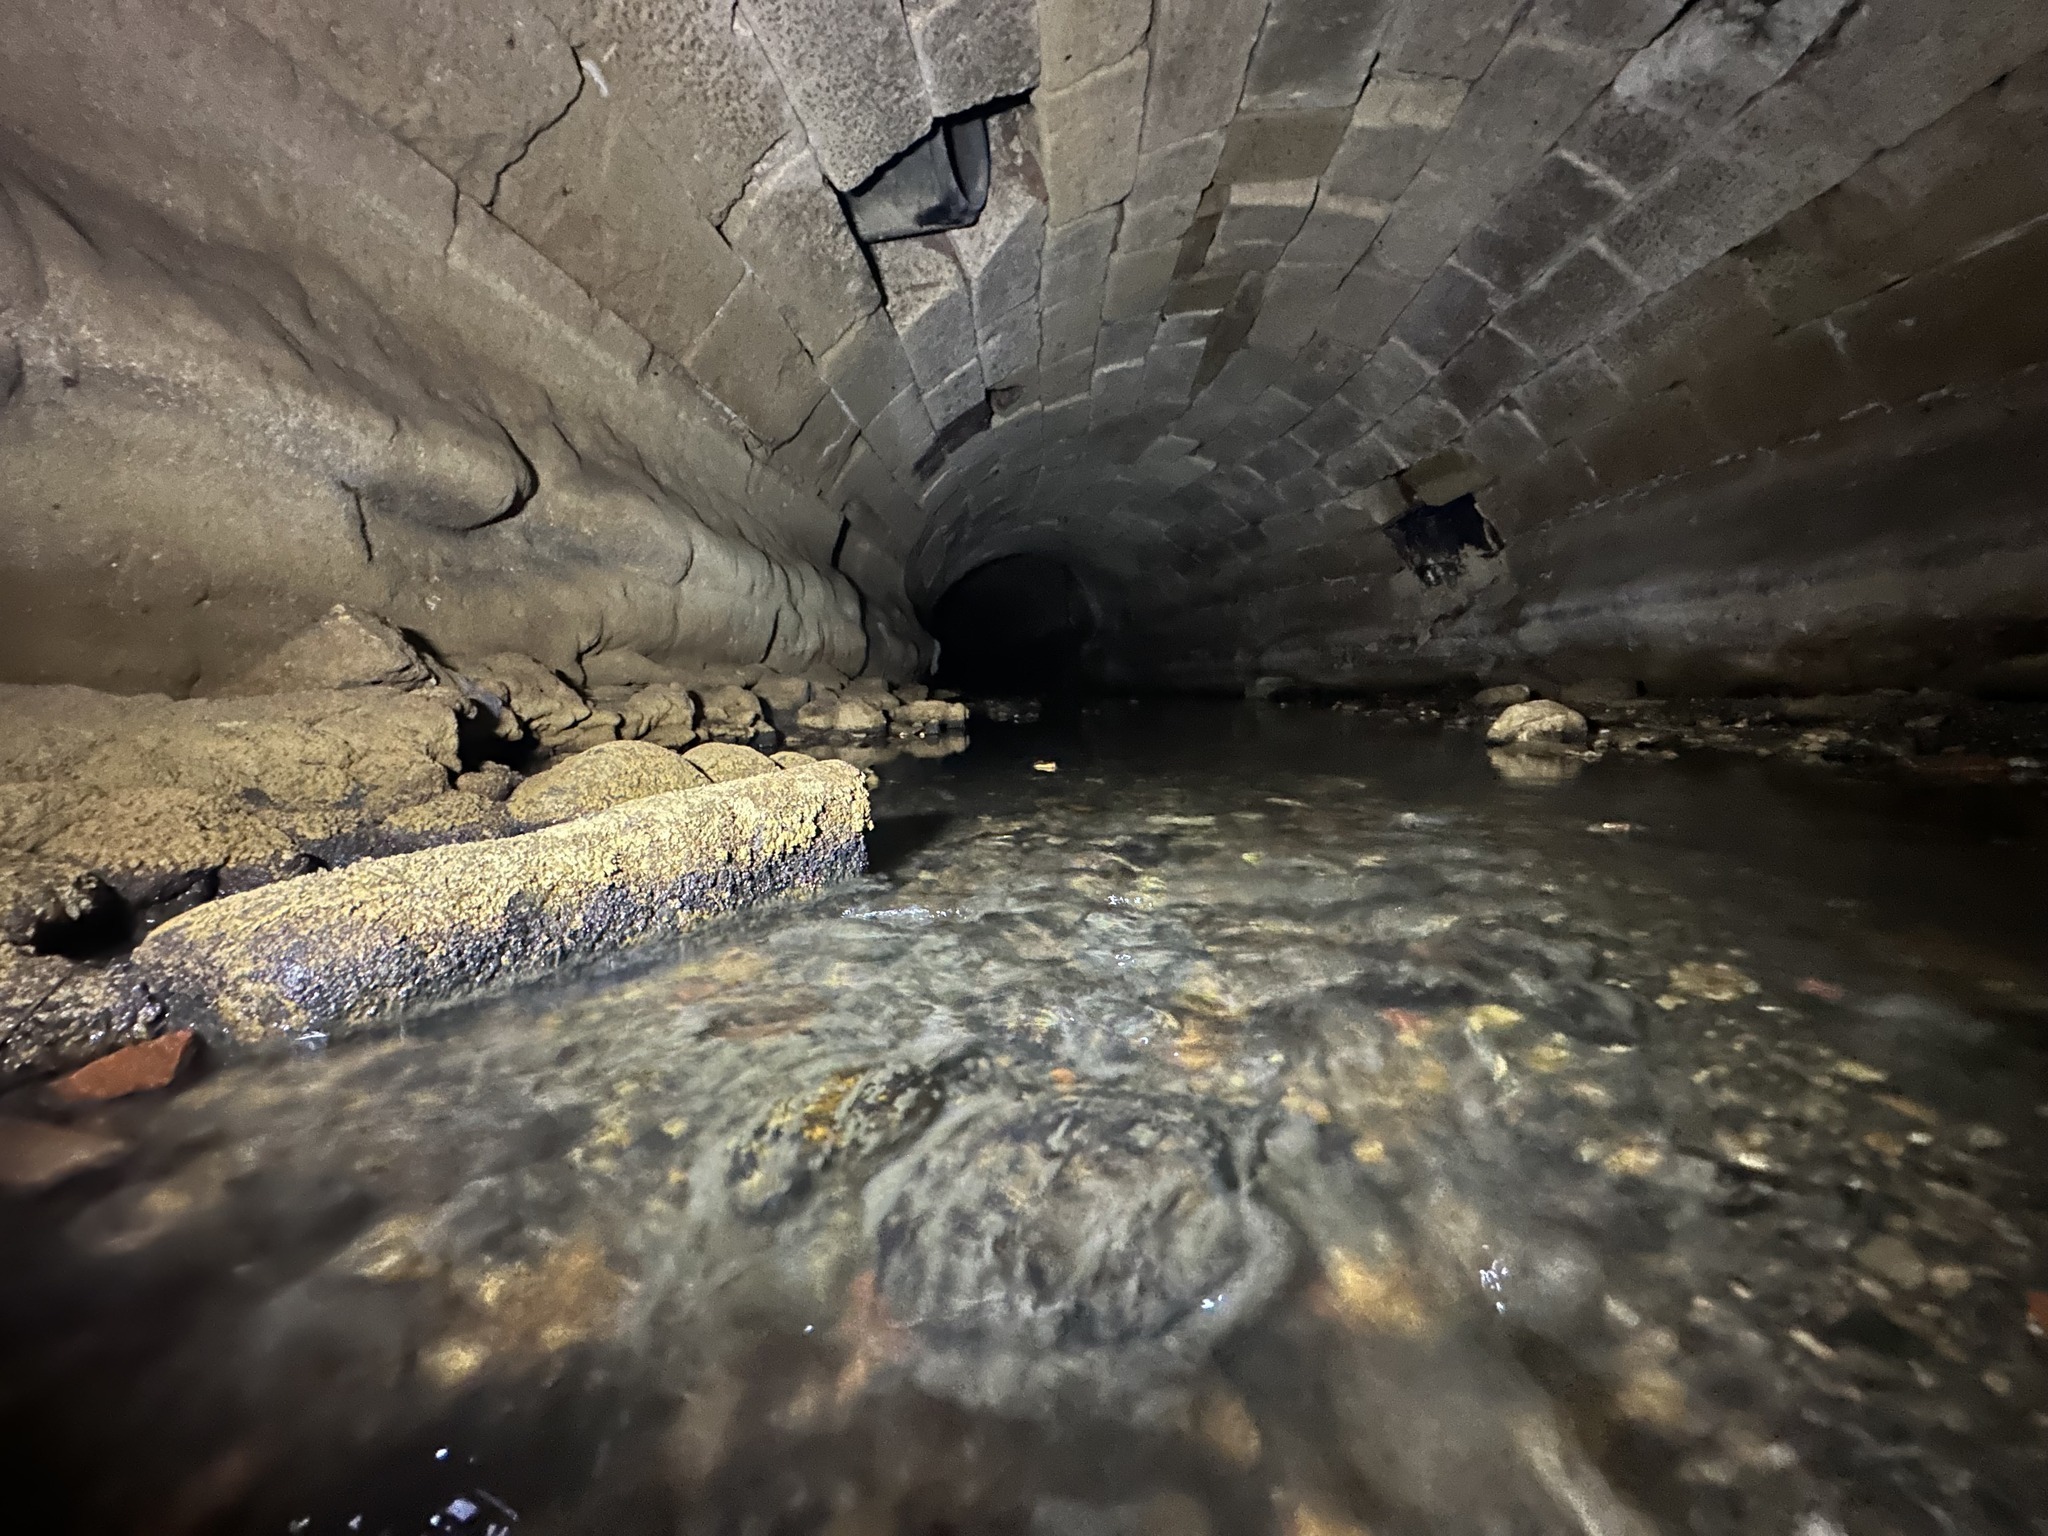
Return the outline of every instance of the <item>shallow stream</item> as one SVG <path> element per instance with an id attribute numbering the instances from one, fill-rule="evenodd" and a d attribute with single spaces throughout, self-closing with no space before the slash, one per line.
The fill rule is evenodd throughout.
<path id="1" fill-rule="evenodd" d="M 1033 727 L 983 728 L 965 755 L 885 767 L 870 878 L 612 968 L 449 1012 L 323 1056 L 220 1068 L 173 1096 L 111 1105 L 103 1121 L 137 1147 L 122 1167 L 0 1211 L 0 1453 L 11 1501 L 40 1533 L 778 1532 L 1131 1536 L 1700 1532 L 1743 1536 L 2048 1531 L 2048 1346 L 2028 1328 L 2028 1292 L 2048 1290 L 2048 904 L 2040 897 L 2048 808 L 2038 788 L 1919 785 L 1857 772 L 1730 759 L 1599 763 L 1566 781 L 1503 778 L 1471 735 L 1388 728 L 1324 709 L 1115 703 Z"/>

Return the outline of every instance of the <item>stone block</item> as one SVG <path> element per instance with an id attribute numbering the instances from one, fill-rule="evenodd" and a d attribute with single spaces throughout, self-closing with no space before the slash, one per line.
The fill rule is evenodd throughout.
<path id="1" fill-rule="evenodd" d="M 864 428 L 864 437 L 875 453 L 893 473 L 903 477 L 932 444 L 936 436 L 936 430 L 916 385 L 905 389 Z"/>
<path id="2" fill-rule="evenodd" d="M 1725 440 L 1745 448 L 1777 445 L 1829 426 L 1875 399 L 1875 389 L 1852 372 L 1842 350 L 1824 322 L 1809 322 L 1760 342 L 1745 353 L 1723 358 L 1686 384 L 1708 422 Z"/>
<path id="3" fill-rule="evenodd" d="M 772 461 L 777 471 L 799 486 L 821 495 L 837 482 L 859 433 L 856 424 L 833 394 L 823 395 L 798 433 L 775 451 Z"/>
<path id="4" fill-rule="evenodd" d="M 1698 5 L 1627 62 L 1614 79 L 1613 92 L 1617 100 L 1657 111 L 1705 132 L 1720 128 L 1756 96 L 1783 76 L 1851 0 L 1783 0 L 1756 13 L 1728 4 Z"/>
<path id="5" fill-rule="evenodd" d="M 1355 376 L 1366 360 L 1366 353 L 1330 336 L 1318 336 L 1296 354 L 1284 380 L 1287 393 L 1304 403 L 1304 409 L 1318 405 L 1333 396 Z"/>
<path id="6" fill-rule="evenodd" d="M 1465 239 L 1458 252 L 1461 264 L 1497 288 L 1510 292 L 1519 290 L 1563 255 L 1577 240 L 1598 225 L 1619 204 L 1620 196 L 1613 188 L 1564 155 L 1554 153 L 1546 157 L 1534 174 L 1498 206 L 1487 222 Z"/>
<path id="7" fill-rule="evenodd" d="M 1471 426 L 1460 441 L 1466 450 L 1496 476 L 1510 473 L 1536 461 L 1545 452 L 1546 442 L 1526 417 L 1511 404 L 1502 404 L 1482 417 Z"/>
<path id="8" fill-rule="evenodd" d="M 846 516 L 858 522 L 861 509 L 890 507 L 901 493 L 890 471 L 864 437 L 856 439 L 839 474 L 835 479 L 826 497 L 827 502 L 845 509 Z"/>
<path id="9" fill-rule="evenodd" d="M 1621 50 L 1638 50 L 1656 38 L 1685 6 L 1688 0 L 1540 0 L 1531 10 L 1525 23 L 1533 33 L 1589 46 Z"/>
<path id="10" fill-rule="evenodd" d="M 1190 341 L 1205 341 L 1212 332 L 1220 311 L 1196 311 L 1170 314 L 1162 318 L 1154 338 L 1154 346 L 1174 346 Z"/>
<path id="11" fill-rule="evenodd" d="M 1418 463 L 1452 442 L 1465 430 L 1466 422 L 1454 409 L 1431 393 L 1425 392 L 1416 396 L 1381 423 L 1375 434 L 1406 466 Z"/>
<path id="12" fill-rule="evenodd" d="M 1466 344 L 1441 372 L 1433 385 L 1437 393 L 1469 420 L 1475 420 L 1538 370 L 1538 360 L 1514 339 L 1497 328 L 1488 325 Z"/>
<path id="13" fill-rule="evenodd" d="M 1478 78 L 1498 52 L 1522 6 L 1521 0 L 1433 0 L 1429 3 L 1403 6 L 1382 40 L 1382 62 L 1390 69 L 1417 74 L 1472 80 Z"/>
<path id="14" fill-rule="evenodd" d="M 813 890 L 861 871 L 870 812 L 859 769 L 838 762 L 821 763 L 640 799 L 523 835 L 374 859 L 209 902 L 154 930 L 134 958 L 153 990 L 175 1000 L 216 1046 L 281 1048 L 349 1035 L 406 1008 L 538 977 L 564 961 L 664 939 L 759 900 Z"/>
<path id="15" fill-rule="evenodd" d="M 1574 439 L 1605 495 L 1613 495 L 1670 476 L 1702 469 L 1735 446 L 1712 430 L 1684 384 L 1632 401 L 1628 410 Z"/>
<path id="16" fill-rule="evenodd" d="M 1204 460 L 1192 456 L 1162 461 L 1143 462 L 1137 468 L 1144 477 L 1170 489 L 1176 489 L 1190 484 L 1206 475 L 1212 467 Z M 1148 372 L 1146 398 L 1153 398 Z"/>
<path id="17" fill-rule="evenodd" d="M 1338 393 L 1371 423 L 1377 423 L 1409 400 L 1432 378 L 1435 371 L 1396 340 L 1378 348 Z"/>
<path id="18" fill-rule="evenodd" d="M 742 281 L 712 322 L 680 358 L 695 379 L 767 445 L 781 444 L 799 432 L 825 388 L 773 299 L 751 275 Z"/>
<path id="19" fill-rule="evenodd" d="M 1342 488 L 1338 487 L 1316 468 L 1308 467 L 1272 482 L 1269 492 L 1271 503 L 1280 509 L 1279 517 L 1299 519 L 1321 505 L 1334 501 Z M 1275 520 L 1269 517 L 1263 524 L 1271 537 Z M 1293 526 L 1298 537 L 1302 526 L 1297 522 Z"/>
<path id="20" fill-rule="evenodd" d="M 997 99 L 1023 94 L 1039 82 L 1039 28 L 1034 0 L 901 0 L 933 115 L 945 118 Z"/>
<path id="21" fill-rule="evenodd" d="M 1047 228 L 1044 241 L 1041 278 L 1046 308 L 1099 292 L 1104 280 L 1106 265 L 1118 233 L 1119 210 L 1106 208 L 1075 221 Z"/>
<path id="22" fill-rule="evenodd" d="M 1017 386 L 1038 368 L 1041 344 L 1038 308 L 1034 302 L 1017 306 L 999 318 L 991 328 L 980 335 L 979 342 L 983 370 L 989 389 L 994 390 Z"/>
<path id="23" fill-rule="evenodd" d="M 1894 0 L 1866 0 L 1849 13 L 1825 50 L 1817 50 L 1801 64 L 1797 78 L 1825 104 L 1833 118 L 1875 146 L 1892 147 L 1972 94 L 2048 50 L 2048 10 L 2031 0 L 1991 0 L 1963 6 L 1925 6 Z"/>
<path id="24" fill-rule="evenodd" d="M 1318 189 L 1313 179 L 1271 182 L 1238 181 L 1230 185 L 1216 231 L 1215 246 L 1227 250 L 1246 245 L 1263 244 L 1283 248 L 1299 233 Z"/>
<path id="25" fill-rule="evenodd" d="M 1562 148 L 1583 163 L 1630 190 L 1642 188 L 1675 163 L 1698 136 L 1695 129 L 1677 119 L 1618 97 L 1610 91 L 1596 102 L 1560 141 Z"/>
<path id="26" fill-rule="evenodd" d="M 1551 361 L 1622 318 L 1641 301 L 1642 293 L 1630 276 L 1595 242 L 1581 247 L 1538 285 L 1507 307 L 1497 324 L 1545 362 Z"/>
<path id="27" fill-rule="evenodd" d="M 1652 394 L 1698 372 L 1715 357 L 1746 351 L 1767 340 L 1778 328 L 1748 265 L 1731 255 L 1701 268 L 1677 285 L 1648 299 L 1639 309 L 1594 344 L 1603 361 L 1632 392 Z"/>
<path id="28" fill-rule="evenodd" d="M 1405 467 L 1405 462 L 1375 432 L 1362 437 L 1325 459 L 1322 466 L 1324 472 L 1335 484 L 1348 489 L 1361 489 L 1385 481 Z"/>
<path id="29" fill-rule="evenodd" d="M 1555 446 L 1530 465 L 1500 483 L 1489 506 L 1487 517 L 1505 534 L 1525 531 L 1566 515 L 1602 494 L 1600 485 L 1573 443 Z"/>
<path id="30" fill-rule="evenodd" d="M 501 170 L 519 159 L 535 135 L 561 116 L 584 85 L 577 58 L 542 6 L 530 0 L 512 0 L 484 15 L 456 0 L 354 0 L 350 4 L 236 0 L 226 8 L 241 15 L 291 59 L 440 169 L 472 200 L 489 205 Z"/>
<path id="31" fill-rule="evenodd" d="M 1493 315 L 1492 294 L 1488 288 L 1454 262 L 1447 262 L 1421 286 L 1399 317 L 1392 334 L 1431 367 L 1442 367 Z"/>
<path id="32" fill-rule="evenodd" d="M 2036 302 L 2013 303 L 2013 295 L 2039 292 L 2048 264 L 2048 223 L 2038 222 L 1945 268 L 1922 274 L 1838 312 L 1830 321 L 1854 367 L 1886 400 L 1905 401 L 1927 392 L 1982 384 L 2037 364 L 2048 355 L 2048 307 Z"/>
<path id="33" fill-rule="evenodd" d="M 966 281 L 943 236 L 885 242 L 874 248 L 874 259 L 882 281 L 887 308 L 919 386 L 929 394 L 978 356 L 977 333 Z"/>
<path id="34" fill-rule="evenodd" d="M 1092 377 L 1094 362 L 1092 347 L 1086 350 L 1066 354 L 1050 359 L 1041 353 L 1040 366 L 1040 386 L 1043 397 L 1050 401 L 1087 393 Z"/>
<path id="35" fill-rule="evenodd" d="M 1694 154 L 1613 218 L 1604 237 L 1612 250 L 1653 290 L 1668 287 L 1728 250 L 1763 232 L 1786 214 L 1846 177 L 1864 157 L 1861 146 L 1841 143 L 1810 115 L 1814 102 L 1789 81 L 1768 94 L 1707 150 Z"/>
<path id="36" fill-rule="evenodd" d="M 500 180 L 495 217 L 666 353 L 680 357 L 712 322 L 747 272 L 744 264 L 697 211 L 683 182 L 611 103 L 589 92 Z"/>
<path id="37" fill-rule="evenodd" d="M 1312 466 L 1316 461 L 1316 454 L 1302 443 L 1286 437 L 1281 437 L 1266 442 L 1244 460 L 1245 466 L 1268 482 L 1276 482 Z"/>
<path id="38" fill-rule="evenodd" d="M 933 114 L 899 0 L 738 0 L 739 13 L 768 55 L 828 177 L 841 190 L 850 190 L 926 133 Z"/>
<path id="39" fill-rule="evenodd" d="M 741 194 L 756 165 L 799 124 L 760 42 L 744 27 L 735 27 L 731 0 L 598 0 L 570 22 L 559 0 L 546 0 L 563 27 L 607 80 L 611 96 L 656 149 L 689 182 L 701 213 L 718 223 Z M 596 80 L 586 78 L 585 95 L 595 93 Z"/>
<path id="40" fill-rule="evenodd" d="M 1141 360 L 1150 347 L 1158 329 L 1157 318 L 1146 316 L 1132 319 L 1105 322 L 1098 335 L 1095 354 L 1097 368 Z"/>
<path id="41" fill-rule="evenodd" d="M 1340 394 L 1325 401 L 1292 429 L 1292 437 L 1305 446 L 1319 459 L 1328 457 L 1362 437 L 1371 424 Z"/>
<path id="42" fill-rule="evenodd" d="M 1043 409 L 1042 418 L 1047 439 L 1075 437 L 1086 432 L 1091 425 L 1093 414 L 1093 397 L 1089 392 L 1052 402 Z"/>
<path id="43" fill-rule="evenodd" d="M 1076 350 L 1054 353 L 1041 344 L 1038 393 L 1042 400 L 1049 401 L 1065 398 L 1088 389 L 1095 363 L 1092 338 L 1086 345 Z"/>
<path id="44" fill-rule="evenodd" d="M 1781 325 L 1802 324 L 2048 215 L 2048 54 L 2032 71 L 2041 79 L 2031 105 L 2020 107 L 2029 82 L 2018 73 L 1995 90 L 1983 92 L 1898 147 L 1880 155 L 1840 185 L 1796 211 L 1735 253 L 1755 274 L 1758 291 Z M 2021 167 L 2033 167 L 2033 174 L 2010 174 Z"/>
<path id="45" fill-rule="evenodd" d="M 1141 152 L 1130 198 L 1135 203 L 1166 199 L 1198 198 L 1214 178 L 1225 144 L 1225 134 L 1213 131 L 1172 144 L 1148 146 Z"/>
<path id="46" fill-rule="evenodd" d="M 1368 253 L 1347 277 L 1335 295 L 1322 327 L 1331 335 L 1368 351 L 1378 345 L 1419 288 L 1420 280 L 1385 266 L 1376 251 Z"/>
<path id="47" fill-rule="evenodd" d="M 929 415 L 936 425 L 944 428 L 984 405 L 987 390 L 977 353 L 935 387 L 925 392 L 925 404 Z"/>
<path id="48" fill-rule="evenodd" d="M 948 238 L 967 283 L 978 330 L 985 332 L 1000 315 L 1037 297 L 1045 218 L 1044 206 L 1013 180 L 993 184 L 983 216 L 971 227 L 950 232 Z"/>
<path id="49" fill-rule="evenodd" d="M 1382 527 L 1409 509 L 1411 502 L 1397 480 L 1390 476 L 1346 494 L 1341 504 L 1344 511 L 1354 516 L 1361 515 L 1373 529 Z"/>
<path id="50" fill-rule="evenodd" d="M 1251 334 L 1255 343 L 1286 352 L 1304 346 L 1324 322 L 1334 296 L 1349 271 L 1349 264 L 1302 264 L 1284 258 L 1267 276 L 1261 309 Z"/>
<path id="51" fill-rule="evenodd" d="M 1387 267 L 1411 276 L 1418 284 L 1436 271 L 1494 206 L 1494 194 L 1480 182 L 1443 176 L 1427 167 L 1415 177 L 1408 192 L 1395 204 L 1371 251 L 1371 256 Z"/>
<path id="52" fill-rule="evenodd" d="M 1096 304 L 1083 300 L 1055 303 L 1041 312 L 1042 355 L 1049 357 L 1080 353 L 1092 356 L 1096 338 L 1101 322 L 1101 311 Z"/>
<path id="53" fill-rule="evenodd" d="M 1091 424 L 1099 425 L 1127 414 L 1136 407 L 1142 391 L 1144 361 L 1140 359 L 1095 370 L 1091 385 L 1092 409 Z"/>
<path id="54" fill-rule="evenodd" d="M 1147 91 L 1143 143 L 1147 149 L 1174 144 L 1229 124 L 1241 99 L 1248 59 L 1267 10 L 1267 0 L 1154 0 L 1148 44 L 1156 62 Z"/>
<path id="55" fill-rule="evenodd" d="M 1477 490 L 1493 477 L 1489 470 L 1460 446 L 1452 446 L 1432 455 L 1405 472 L 1400 479 L 1416 502 L 1423 505 L 1440 505 Z"/>
<path id="56" fill-rule="evenodd" d="M 1132 199 L 1125 201 L 1118 237 L 1118 249 L 1137 250 L 1161 246 L 1172 246 L 1178 251 L 1194 220 L 1197 203 L 1197 194 L 1139 202 L 1134 192 Z M 1188 270 L 1199 270 L 1200 263 L 1196 260 Z"/>
<path id="57" fill-rule="evenodd" d="M 792 135 L 759 167 L 720 228 L 726 239 L 773 295 L 799 339 L 814 356 L 824 353 L 857 321 L 873 311 L 880 299 L 867 264 L 838 202 L 801 135 Z"/>
<path id="58" fill-rule="evenodd" d="M 1306 418 L 1310 407 L 1290 391 L 1277 385 L 1267 387 L 1239 416 L 1237 426 L 1253 437 L 1253 451 L 1266 447 Z"/>
<path id="59" fill-rule="evenodd" d="M 1289 264 L 1336 264 L 1347 268 L 1356 263 L 1383 226 L 1389 211 L 1387 205 L 1373 200 L 1348 196 L 1322 189 L 1284 258 Z"/>
<path id="60" fill-rule="evenodd" d="M 1102 310 L 1104 320 L 1123 320 L 1146 314 L 1157 314 L 1164 302 L 1171 282 L 1178 251 L 1177 245 L 1167 245 L 1147 250 L 1117 251 L 1110 259 Z"/>
<path id="61" fill-rule="evenodd" d="M 1583 432 L 1625 409 L 1630 397 L 1629 390 L 1592 349 L 1585 347 L 1569 354 L 1514 391 L 1515 401 L 1544 442 L 1555 443 Z"/>
<path id="62" fill-rule="evenodd" d="M 1165 309 L 1166 314 L 1185 313 L 1217 314 L 1230 305 L 1240 285 L 1240 275 L 1232 273 L 1217 273 L 1188 278 L 1178 278 L 1170 289 Z"/>
<path id="63" fill-rule="evenodd" d="M 1144 110 L 1148 64 L 1147 50 L 1141 48 L 1069 86 L 1038 93 L 1037 105 L 1051 224 L 1061 226 L 1120 201 L 1130 192 L 1135 174 Z"/>
<path id="64" fill-rule="evenodd" d="M 1469 88 L 1463 81 L 1405 76 L 1382 69 L 1376 73 L 1357 103 L 1343 137 L 1330 160 L 1323 182 L 1326 192 L 1389 204 L 1401 196 L 1458 110 Z"/>
<path id="65" fill-rule="evenodd" d="M 1519 34 L 1510 40 L 1470 91 L 1433 152 L 1427 168 L 1489 206 L 1530 173 L 1546 153 L 1611 82 L 1620 56 L 1609 51 L 1585 49 Z"/>
<path id="66" fill-rule="evenodd" d="M 1347 107 L 1317 111 L 1241 113 L 1230 123 L 1214 177 L 1217 183 L 1313 181 L 1322 175 L 1347 130 L 1353 114 Z"/>
<path id="67" fill-rule="evenodd" d="M 1375 59 L 1377 39 L 1387 8 L 1373 4 L 1330 5 L 1324 0 L 1272 0 L 1248 67 L 1241 109 L 1253 112 L 1348 107 L 1355 103 Z"/>
<path id="68" fill-rule="evenodd" d="M 1036 0 L 1041 87 L 1052 89 L 1067 85 L 1123 58 L 1144 39 L 1151 20 L 1151 0 Z"/>
<path id="69" fill-rule="evenodd" d="M 864 428 L 904 390 L 914 385 L 914 377 L 900 341 L 887 315 L 877 310 L 856 324 L 819 361 L 819 371 L 854 421 Z"/>

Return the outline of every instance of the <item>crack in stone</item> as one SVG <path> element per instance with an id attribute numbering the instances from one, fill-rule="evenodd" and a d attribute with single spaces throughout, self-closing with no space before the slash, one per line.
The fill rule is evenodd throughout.
<path id="1" fill-rule="evenodd" d="M 525 139 L 516 153 L 493 174 L 491 194 L 482 206 L 494 212 L 502 187 L 503 178 L 529 155 L 540 139 L 564 120 L 583 98 L 594 77 L 586 71 L 584 58 L 581 49 L 573 46 L 570 50 L 578 65 L 576 90 L 558 113 L 536 127 Z M 601 93 L 608 98 L 608 88 Z"/>

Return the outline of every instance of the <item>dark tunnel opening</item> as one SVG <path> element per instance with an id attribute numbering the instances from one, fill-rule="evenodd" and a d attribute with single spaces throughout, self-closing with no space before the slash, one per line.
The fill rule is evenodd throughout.
<path id="1" fill-rule="evenodd" d="M 1019 554 L 994 559 L 965 574 L 942 594 L 927 616 L 927 624 L 940 646 L 935 678 L 940 685 L 972 693 L 1041 695 L 1077 691 L 1084 682 L 1084 654 L 1097 629 L 1094 607 L 1080 581 L 1064 562 L 1043 555 Z"/>

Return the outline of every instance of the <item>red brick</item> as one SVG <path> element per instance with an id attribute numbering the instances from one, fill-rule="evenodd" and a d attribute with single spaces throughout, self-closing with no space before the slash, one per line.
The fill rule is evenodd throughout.
<path id="1" fill-rule="evenodd" d="M 180 1030 L 122 1048 L 60 1078 L 50 1085 L 49 1096 L 62 1103 L 100 1102 L 169 1086 L 189 1063 L 196 1051 L 197 1040 L 191 1030 Z"/>

